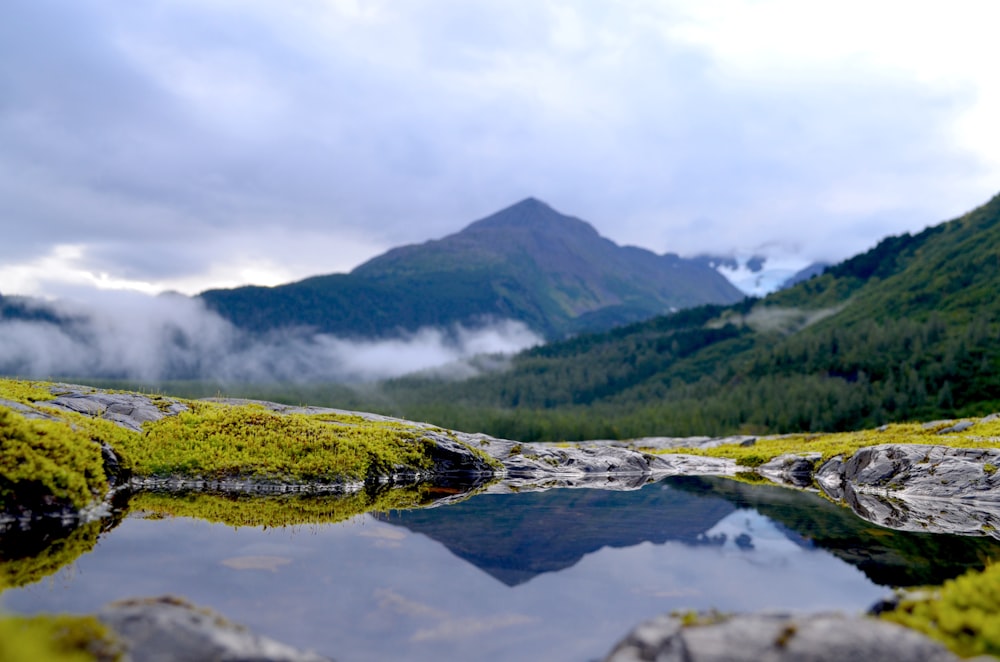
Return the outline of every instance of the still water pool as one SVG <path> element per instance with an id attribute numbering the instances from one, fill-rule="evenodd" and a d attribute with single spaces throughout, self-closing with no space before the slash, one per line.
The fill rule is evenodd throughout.
<path id="1" fill-rule="evenodd" d="M 94 612 L 113 599 L 173 594 L 210 608 L 273 638 L 341 660 L 585 660 L 601 658 L 634 624 L 664 611 L 714 608 L 724 611 L 771 609 L 862 611 L 897 585 L 938 583 L 1000 554 L 997 543 L 989 539 L 893 532 L 862 521 L 847 510 L 808 493 L 711 478 L 671 478 L 634 491 L 568 489 L 516 494 L 482 494 L 452 505 L 358 516 L 338 523 L 275 528 L 229 526 L 186 517 L 154 519 L 134 510 L 101 536 L 94 548 L 44 580 L 3 593 L 0 606 L 10 612 Z M 9 539 L 3 552 L 8 558 L 16 553 Z"/>

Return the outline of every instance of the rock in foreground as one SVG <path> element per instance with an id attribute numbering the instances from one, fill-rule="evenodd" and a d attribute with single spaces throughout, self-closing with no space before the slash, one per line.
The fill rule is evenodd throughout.
<path id="1" fill-rule="evenodd" d="M 797 616 L 773 614 L 751 614 L 726 617 L 707 617 L 686 625 L 681 617 L 664 615 L 639 625 L 620 642 L 606 658 L 606 662 L 842 662 L 849 660 L 889 662 L 954 662 L 959 659 L 943 646 L 911 630 L 873 618 L 821 614 Z"/>
<path id="2" fill-rule="evenodd" d="M 241 626 L 231 623 L 212 611 L 195 607 L 178 598 L 163 597 L 152 599 L 122 601 L 108 606 L 98 615 L 99 619 L 113 631 L 126 649 L 127 659 L 133 662 L 160 662 L 190 660 L 210 660 L 214 662 L 329 662 L 328 658 L 299 650 L 253 633 Z"/>

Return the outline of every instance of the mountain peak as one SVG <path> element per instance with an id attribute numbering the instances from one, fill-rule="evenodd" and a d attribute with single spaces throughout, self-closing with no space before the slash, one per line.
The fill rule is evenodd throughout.
<path id="1" fill-rule="evenodd" d="M 706 267 L 656 255 L 646 249 L 620 247 L 583 220 L 562 214 L 531 196 L 440 239 L 397 247 L 355 268 L 350 274 L 320 276 L 267 291 L 270 302 L 223 292 L 205 293 L 209 304 L 240 326 L 268 330 L 289 322 L 288 310 L 294 309 L 295 323 L 333 334 L 373 337 L 434 326 L 481 325 L 486 319 L 520 321 L 539 334 L 552 337 L 644 319 L 672 309 L 710 302 L 733 302 L 741 295 L 719 274 Z"/>
<path id="2" fill-rule="evenodd" d="M 532 196 L 530 196 L 510 206 L 506 209 L 514 209 L 518 208 L 527 209 L 538 209 L 553 210 L 547 203 Z"/>
<path id="3" fill-rule="evenodd" d="M 598 235 L 597 231 L 588 223 L 577 218 L 562 214 L 544 202 L 534 197 L 529 197 L 469 225 L 464 232 L 501 229 L 506 230 L 527 230 L 537 232 L 553 231 L 560 234 L 579 234 Z"/>

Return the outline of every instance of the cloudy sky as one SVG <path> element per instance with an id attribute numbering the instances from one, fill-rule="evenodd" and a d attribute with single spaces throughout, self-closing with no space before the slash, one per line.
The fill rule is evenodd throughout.
<path id="1" fill-rule="evenodd" d="M 621 0 L 614 2 L 525 0 L 5 0 L 0 30 L 0 294 L 65 295 L 84 287 L 195 291 L 244 283 L 274 284 L 318 273 L 345 271 L 394 245 L 441 237 L 530 194 L 589 222 L 614 241 L 685 254 L 753 249 L 764 244 L 813 259 L 840 259 L 870 246 L 881 237 L 953 218 L 1000 191 L 1000 39 L 1000 5 L 993 0 L 804 2 L 793 0 Z"/>

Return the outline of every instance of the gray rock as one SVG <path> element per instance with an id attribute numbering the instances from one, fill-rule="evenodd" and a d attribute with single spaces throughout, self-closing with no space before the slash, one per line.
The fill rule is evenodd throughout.
<path id="1" fill-rule="evenodd" d="M 434 475 L 446 477 L 471 477 L 494 476 L 499 472 L 495 467 L 482 457 L 470 450 L 476 446 L 462 440 L 460 435 L 441 430 L 429 429 L 421 436 L 433 443 L 430 453 L 434 466 Z"/>
<path id="2" fill-rule="evenodd" d="M 822 485 L 835 483 L 837 479 L 834 473 L 839 474 L 840 483 L 850 483 L 856 491 L 877 491 L 897 498 L 914 497 L 951 499 L 1000 501 L 1000 473 L 996 469 L 1000 464 L 1000 450 L 983 448 L 952 448 L 944 446 L 884 444 L 861 449 L 843 463 L 826 462 L 817 472 L 818 482 Z"/>
<path id="3" fill-rule="evenodd" d="M 511 443 L 499 459 L 503 462 L 510 477 L 526 478 L 553 475 L 621 474 L 648 475 L 651 471 L 651 466 L 654 456 L 627 449 L 610 446 L 584 448 L 584 447 L 561 447 L 549 444 L 521 444 Z M 490 447 L 499 449 L 499 443 Z"/>
<path id="4" fill-rule="evenodd" d="M 941 419 L 923 423 L 921 427 L 925 430 L 933 430 L 938 429 L 949 426 L 955 423 L 955 421 L 951 419 Z"/>
<path id="5" fill-rule="evenodd" d="M 815 480 L 822 491 L 832 498 L 845 501 L 860 517 L 886 527 L 901 530 L 1000 537 L 1000 454 L 1000 449 L 954 448 L 932 445 L 898 445 L 888 444 L 861 449 L 846 461 L 838 456 L 826 462 L 816 471 Z"/>
<path id="6" fill-rule="evenodd" d="M 325 662 L 327 658 L 308 652 L 303 652 L 286 645 L 253 633 L 241 626 L 229 622 L 219 615 L 206 609 L 198 608 L 178 598 L 162 597 L 151 599 L 122 601 L 109 605 L 98 614 L 98 618 L 113 631 L 126 649 L 127 659 L 133 662 L 170 662 L 186 660 L 210 660 L 216 662 Z"/>
<path id="7" fill-rule="evenodd" d="M 786 454 L 775 458 L 757 468 L 757 473 L 764 476 L 777 483 L 789 485 L 795 487 L 807 487 L 812 485 L 814 469 L 823 454 L 816 452 Z"/>
<path id="8" fill-rule="evenodd" d="M 738 472 L 735 462 L 729 459 L 687 455 L 647 456 L 648 468 L 639 472 L 603 471 L 601 465 L 604 461 L 599 452 L 591 456 L 584 455 L 576 457 L 575 469 L 562 467 L 541 467 L 529 472 L 519 471 L 488 487 L 486 491 L 490 493 L 505 493 L 531 491 L 541 491 L 558 488 L 590 488 L 621 491 L 634 490 L 669 476 L 688 475 L 733 475 Z M 579 471 L 579 467 L 586 461 L 592 461 L 588 471 Z M 527 447 L 530 452 L 535 445 L 521 445 Z"/>
<path id="9" fill-rule="evenodd" d="M 4 407 L 16 411 L 26 418 L 30 419 L 53 420 L 57 418 L 53 415 L 36 409 L 30 406 L 18 402 L 0 398 L 0 407 Z"/>
<path id="10" fill-rule="evenodd" d="M 953 425 L 937 430 L 936 434 L 941 435 L 958 433 L 967 430 L 976 424 L 972 421 L 961 421 Z"/>
<path id="11" fill-rule="evenodd" d="M 609 662 L 841 662 L 848 660 L 876 660 L 883 662 L 953 662 L 959 659 L 941 645 L 916 632 L 891 623 L 868 617 L 848 617 L 836 614 L 793 615 L 779 614 L 752 614 L 726 617 L 707 616 L 703 624 L 685 626 L 678 617 L 660 616 L 637 627 L 622 640 L 604 660 Z"/>
<path id="12" fill-rule="evenodd" d="M 52 400 L 41 403 L 47 407 L 81 414 L 96 418 L 103 418 L 135 432 L 141 432 L 143 423 L 155 421 L 188 410 L 184 404 L 162 397 L 163 409 L 147 396 L 135 393 L 114 393 L 73 385 L 59 384 L 53 386 L 53 392 L 58 395 Z"/>
<path id="13" fill-rule="evenodd" d="M 566 487 L 590 485 L 596 487 L 614 488 L 610 483 L 617 483 L 628 489 L 640 486 L 649 479 L 674 475 L 730 475 L 735 473 L 735 462 L 727 459 L 675 454 L 655 455 L 606 442 L 582 442 L 578 444 L 522 443 L 488 437 L 484 435 L 466 436 L 456 433 L 460 439 L 484 451 L 502 463 L 506 469 L 505 480 L 520 489 L 532 485 L 548 487 L 554 486 L 553 480 Z"/>

